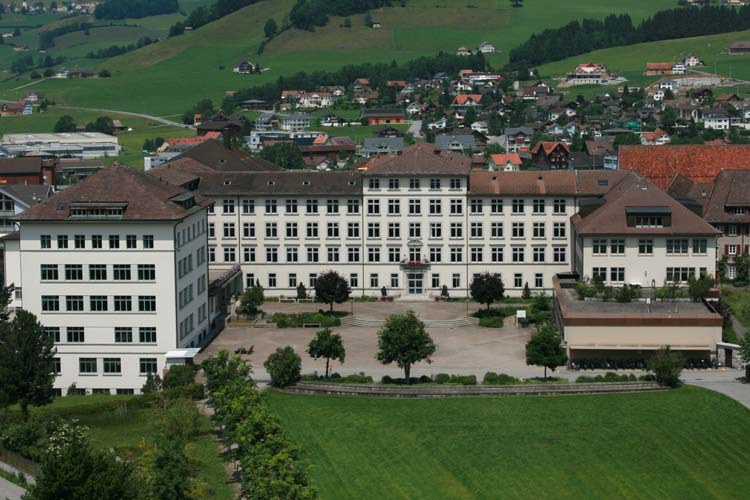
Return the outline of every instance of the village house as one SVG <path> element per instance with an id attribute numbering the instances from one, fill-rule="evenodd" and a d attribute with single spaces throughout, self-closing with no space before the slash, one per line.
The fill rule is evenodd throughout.
<path id="1" fill-rule="evenodd" d="M 562 142 L 539 141 L 531 150 L 532 158 L 532 163 L 534 167 L 540 170 L 563 170 L 568 169 L 571 152 L 568 146 Z"/>
<path id="2" fill-rule="evenodd" d="M 25 100 L 17 103 L 0 103 L 0 117 L 7 116 L 16 116 L 29 115 L 33 114 L 33 106 L 31 102 Z"/>
<path id="3" fill-rule="evenodd" d="M 468 48 L 464 47 L 459 47 L 456 52 L 456 55 L 459 56 L 468 56 L 472 55 L 472 53 Z"/>
<path id="4" fill-rule="evenodd" d="M 371 158 L 379 156 L 394 154 L 400 154 L 405 148 L 404 137 L 370 137 L 364 139 L 363 145 L 360 150 L 359 155 L 366 158 Z"/>
<path id="5" fill-rule="evenodd" d="M 683 64 L 687 67 L 689 68 L 703 65 L 701 60 L 696 56 L 692 54 L 687 54 L 683 60 Z"/>
<path id="6" fill-rule="evenodd" d="M 347 121 L 343 118 L 336 115 L 332 113 L 328 113 L 320 117 L 320 125 L 324 127 L 342 127 L 347 125 Z"/>
<path id="7" fill-rule="evenodd" d="M 601 84 L 607 81 L 609 77 L 606 67 L 602 64 L 592 63 L 586 63 L 577 65 L 573 72 L 569 73 L 566 77 L 566 82 L 571 85 Z"/>
<path id="8" fill-rule="evenodd" d="M 491 171 L 519 171 L 522 164 L 522 161 L 518 154 L 514 153 L 507 153 L 503 154 L 493 154 L 490 156 L 489 169 Z"/>
<path id="9" fill-rule="evenodd" d="M 728 54 L 733 55 L 741 55 L 750 53 L 750 42 L 744 41 L 736 41 L 738 42 L 733 42 L 730 46 L 728 50 Z"/>
<path id="10" fill-rule="evenodd" d="M 728 130 L 730 127 L 730 116 L 728 112 L 722 109 L 713 109 L 703 112 L 703 124 L 705 128 L 716 130 Z"/>
<path id="11" fill-rule="evenodd" d="M 307 109 L 312 108 L 325 108 L 333 106 L 336 100 L 332 93 L 324 92 L 304 92 L 299 98 L 297 105 L 298 108 L 303 108 Z"/>
<path id="12" fill-rule="evenodd" d="M 403 111 L 399 109 L 365 109 L 362 113 L 362 122 L 368 125 L 391 124 L 401 124 L 405 123 L 405 115 Z"/>
<path id="13" fill-rule="evenodd" d="M 534 132 L 532 128 L 528 127 L 511 127 L 506 128 L 501 138 L 500 144 L 508 153 L 516 153 L 525 148 L 527 151 L 530 146 L 532 137 Z"/>
<path id="14" fill-rule="evenodd" d="M 258 72 L 258 68 L 256 64 L 248 61 L 244 60 L 239 63 L 233 67 L 233 72 L 239 74 L 252 74 Z"/>
<path id="15" fill-rule="evenodd" d="M 644 73 L 646 76 L 650 76 L 665 75 L 672 74 L 673 63 L 669 62 L 648 62 L 646 65 L 646 69 Z"/>
<path id="16" fill-rule="evenodd" d="M 660 129 L 656 129 L 655 131 L 651 132 L 643 133 L 641 136 L 641 144 L 646 145 L 665 145 L 670 143 L 671 139 L 669 135 L 664 131 Z"/>
<path id="17" fill-rule="evenodd" d="M 496 49 L 494 45 L 486 41 L 484 41 L 479 45 L 478 49 L 480 53 L 487 54 L 491 54 L 496 52 Z"/>
<path id="18" fill-rule="evenodd" d="M 463 119 L 468 109 L 472 108 L 476 110 L 480 108 L 483 95 L 479 94 L 457 94 L 455 97 L 451 106 L 457 119 Z"/>

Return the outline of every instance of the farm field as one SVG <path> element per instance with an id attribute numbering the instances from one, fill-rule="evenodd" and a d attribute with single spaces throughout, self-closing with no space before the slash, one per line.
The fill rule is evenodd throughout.
<path id="1" fill-rule="evenodd" d="M 733 77 L 742 80 L 748 80 L 748 85 L 743 85 L 745 93 L 750 83 L 750 56 L 742 55 L 734 56 L 723 53 L 733 41 L 742 41 L 750 39 L 750 31 L 732 33 L 646 43 L 600 50 L 541 66 L 537 69 L 543 77 L 554 77 L 561 76 L 574 68 L 577 64 L 587 62 L 605 64 L 610 71 L 617 72 L 628 78 L 628 84 L 642 86 L 656 81 L 659 77 L 645 76 L 643 74 L 647 62 L 670 62 L 689 53 L 697 55 L 706 65 L 699 70 Z M 608 86 L 578 86 L 565 89 L 568 93 L 588 95 L 592 93 L 605 91 Z"/>
<path id="2" fill-rule="evenodd" d="M 452 2 L 445 0 L 408 0 L 405 7 L 399 6 L 373 11 L 372 17 L 383 24 L 383 28 L 376 30 L 363 26 L 364 15 L 351 17 L 352 28 L 342 28 L 342 18 L 332 18 L 328 25 L 312 32 L 293 30 L 282 34 L 266 45 L 263 55 L 256 54 L 263 37 L 263 26 L 269 17 L 281 22 L 294 4 L 295 0 L 272 0 L 252 5 L 190 33 L 99 63 L 98 67 L 111 70 L 114 77 L 103 82 L 90 80 L 50 81 L 39 84 L 39 88 L 48 92 L 61 102 L 89 107 L 106 106 L 117 109 L 162 114 L 181 112 L 192 103 L 205 96 L 219 102 L 225 92 L 277 80 L 281 76 L 303 71 L 332 70 L 348 64 L 403 61 L 443 51 L 455 51 L 459 45 L 475 47 L 484 40 L 494 43 L 500 52 L 490 59 L 496 65 L 506 60 L 508 50 L 525 40 L 530 34 L 582 17 L 603 17 L 610 13 L 627 12 L 636 20 L 660 10 L 675 7 L 673 0 L 634 0 L 625 5 L 614 0 L 583 0 L 568 5 L 551 0 L 536 0 L 519 9 L 512 9 L 506 0 L 479 0 Z M 234 75 L 230 67 L 243 59 L 256 61 L 269 70 L 259 75 Z M 15 98 L 11 88 L 28 79 L 25 75 L 18 81 L 13 80 L 0 84 L 0 97 Z"/>
<path id="3" fill-rule="evenodd" d="M 693 387 L 685 387 L 665 393 L 618 394 L 556 397 L 519 397 L 413 400 L 354 398 L 296 395 L 277 392 L 267 393 L 271 408 L 279 415 L 292 440 L 305 449 L 313 482 L 325 499 L 371 498 L 452 499 L 485 498 L 696 498 L 741 498 L 750 486 L 744 465 L 750 456 L 745 444 L 750 437 L 750 412 L 738 403 L 716 393 Z"/>
<path id="4" fill-rule="evenodd" d="M 61 414 L 65 418 L 76 419 L 79 424 L 89 428 L 88 435 L 92 444 L 103 449 L 112 449 L 121 456 L 136 457 L 141 454 L 143 445 L 153 442 L 158 431 L 158 414 L 154 409 L 137 401 L 139 396 L 90 395 L 57 398 L 49 405 L 39 408 L 30 408 L 30 414 Z M 196 478 L 206 485 L 210 498 L 225 500 L 233 498 L 232 491 L 225 481 L 224 463 L 219 455 L 219 449 L 210 432 L 211 426 L 210 422 L 205 416 L 198 416 L 200 433 L 188 441 L 185 451 L 195 471 Z"/>
<path id="5" fill-rule="evenodd" d="M 117 134 L 120 144 L 124 147 L 123 154 L 117 157 L 106 159 L 105 163 L 119 161 L 137 168 L 143 168 L 143 156 L 142 147 L 145 139 L 194 136 L 196 131 L 178 127 L 169 126 L 146 119 L 112 113 L 107 113 L 66 109 L 51 107 L 45 112 L 27 116 L 4 117 L 0 118 L 0 136 L 10 133 L 47 133 L 52 132 L 56 123 L 62 116 L 67 115 L 71 116 L 79 126 L 83 126 L 101 116 L 108 116 L 113 119 L 120 119 L 123 124 L 134 130 Z"/>

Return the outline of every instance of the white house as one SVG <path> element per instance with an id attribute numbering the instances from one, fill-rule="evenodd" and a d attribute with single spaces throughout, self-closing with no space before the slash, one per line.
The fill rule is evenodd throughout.
<path id="1" fill-rule="evenodd" d="M 162 373 L 169 362 L 179 362 L 172 351 L 199 347 L 210 336 L 209 313 L 206 211 L 212 201 L 120 164 L 113 164 L 53 197 L 28 209 L 20 217 L 20 231 L 0 240 L 4 248 L 5 285 L 14 284 L 16 292 L 10 308 L 22 308 L 35 314 L 57 347 L 55 391 L 60 396 L 72 384 L 87 392 L 130 394 L 139 392 L 149 373 Z M 196 350 L 180 354 L 184 363 Z"/>

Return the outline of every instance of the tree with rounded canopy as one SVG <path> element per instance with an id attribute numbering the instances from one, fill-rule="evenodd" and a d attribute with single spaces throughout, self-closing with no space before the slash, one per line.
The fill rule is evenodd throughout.
<path id="1" fill-rule="evenodd" d="M 77 126 L 74 120 L 71 116 L 67 115 L 62 115 L 56 123 L 52 132 L 59 133 L 76 132 Z"/>
<path id="2" fill-rule="evenodd" d="M 278 349 L 268 357 L 264 364 L 264 366 L 270 375 L 271 383 L 274 387 L 286 387 L 298 381 L 301 376 L 301 357 L 294 352 L 296 351 L 290 346 L 276 348 Z"/>
<path id="3" fill-rule="evenodd" d="M 315 288 L 316 297 L 318 301 L 329 305 L 332 313 L 334 303 L 341 304 L 350 298 L 350 288 L 347 280 L 336 272 L 332 270 L 322 274 L 316 279 Z"/>
<path id="4" fill-rule="evenodd" d="M 56 352 L 53 338 L 46 334 L 34 314 L 18 309 L 12 321 L 0 321 L 0 406 L 18 404 L 25 415 L 29 405 L 41 406 L 50 402 L 53 383 L 55 378 L 54 359 Z"/>
<path id="5" fill-rule="evenodd" d="M 341 336 L 337 334 L 333 334 L 329 327 L 317 332 L 315 337 L 309 343 L 307 351 L 309 355 L 315 359 L 326 358 L 325 377 L 329 378 L 329 367 L 331 359 L 336 360 L 343 364 L 345 357 L 345 350 Z"/>
<path id="6" fill-rule="evenodd" d="M 502 300 L 504 296 L 504 285 L 500 276 L 492 274 L 486 272 L 475 276 L 470 286 L 471 297 L 481 304 L 486 304 L 488 310 L 494 301 Z"/>
<path id="7" fill-rule="evenodd" d="M 264 31 L 266 38 L 270 38 L 277 34 L 278 30 L 278 26 L 276 22 L 273 18 L 269 18 L 266 22 L 264 27 Z"/>
<path id="8" fill-rule="evenodd" d="M 410 373 L 412 365 L 420 361 L 430 362 L 430 356 L 434 354 L 436 350 L 435 344 L 426 331 L 423 322 L 417 318 L 413 311 L 408 311 L 403 314 L 390 316 L 383 327 L 378 331 L 378 352 L 375 358 L 385 365 L 395 362 L 404 371 L 406 382 L 410 384 Z"/>
<path id="9" fill-rule="evenodd" d="M 555 325 L 551 323 L 545 323 L 539 327 L 526 346 L 526 365 L 544 366 L 544 378 L 547 379 L 547 369 L 554 371 L 557 367 L 565 364 L 568 358 L 564 348 L 562 346 L 562 339 Z"/>

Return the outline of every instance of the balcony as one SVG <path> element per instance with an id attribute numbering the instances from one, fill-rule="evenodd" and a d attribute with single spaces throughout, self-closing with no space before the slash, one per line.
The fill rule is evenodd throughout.
<path id="1" fill-rule="evenodd" d="M 423 270 L 429 268 L 430 264 L 428 260 L 424 259 L 418 260 L 411 260 L 405 259 L 400 261 L 400 265 L 401 269 L 406 270 Z"/>

